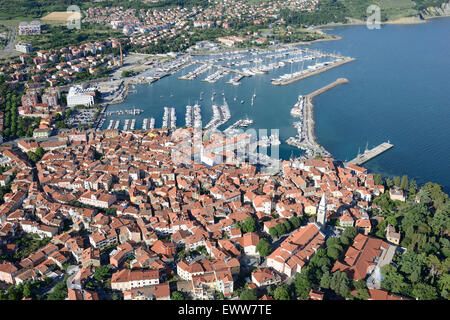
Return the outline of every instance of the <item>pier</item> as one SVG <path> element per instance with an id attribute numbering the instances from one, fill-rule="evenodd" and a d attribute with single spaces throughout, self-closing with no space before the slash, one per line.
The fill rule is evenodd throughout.
<path id="1" fill-rule="evenodd" d="M 302 117 L 303 120 L 302 137 L 296 138 L 292 137 L 287 140 L 286 143 L 297 147 L 306 151 L 307 155 L 314 156 L 318 154 L 326 157 L 330 157 L 331 155 L 324 147 L 317 143 L 314 131 L 315 124 L 314 119 L 313 106 L 312 99 L 317 96 L 339 85 L 350 82 L 345 78 L 338 78 L 337 80 L 305 96 L 304 105 L 302 109 L 303 114 Z M 302 138 L 304 134 L 304 140 Z"/>
<path id="2" fill-rule="evenodd" d="M 346 163 L 346 164 L 350 164 L 359 165 L 363 164 L 385 152 L 393 147 L 393 146 L 394 145 L 389 142 L 385 142 L 371 149 L 366 149 L 364 153 L 359 155 L 355 158 Z"/>
<path id="3" fill-rule="evenodd" d="M 290 84 L 312 76 L 316 75 L 347 63 L 355 60 L 355 58 L 343 57 L 342 57 L 332 63 L 320 68 L 313 71 L 302 72 L 297 76 L 284 80 L 279 80 L 277 79 L 270 82 L 274 85 L 288 85 Z"/>

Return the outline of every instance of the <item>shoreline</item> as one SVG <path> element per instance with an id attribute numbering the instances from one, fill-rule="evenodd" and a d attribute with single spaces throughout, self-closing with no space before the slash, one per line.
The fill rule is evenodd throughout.
<path id="1" fill-rule="evenodd" d="M 427 23 L 427 20 L 438 18 L 450 18 L 450 14 L 443 15 L 439 15 L 420 18 L 417 16 L 405 17 L 394 20 L 388 20 L 380 23 L 380 25 L 413 25 L 418 24 Z M 353 18 L 354 22 L 340 23 L 331 23 L 320 25 L 314 26 L 314 28 L 320 29 L 337 27 L 352 26 L 362 26 L 366 25 L 366 22 L 358 19 L 354 19 Z"/>

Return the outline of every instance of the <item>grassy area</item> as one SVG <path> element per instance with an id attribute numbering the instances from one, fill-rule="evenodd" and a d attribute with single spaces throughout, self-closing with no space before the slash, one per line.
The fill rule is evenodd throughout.
<path id="1" fill-rule="evenodd" d="M 101 41 L 113 37 L 121 36 L 121 33 L 112 29 L 96 25 L 83 24 L 81 29 L 68 29 L 65 24 L 56 21 L 52 24 L 46 24 L 42 25 L 42 35 L 23 36 L 19 36 L 19 40 L 30 44 L 38 50 L 46 50 L 52 48 L 59 48 L 74 45 L 78 45 L 85 42 L 94 41 Z"/>
<path id="2" fill-rule="evenodd" d="M 414 1 L 408 0 L 375 0 L 371 1 L 363 0 L 348 0 L 344 2 L 344 4 L 348 11 L 348 15 L 353 18 L 362 19 L 367 17 L 366 11 L 369 5 L 376 5 L 380 7 L 381 11 L 382 20 L 395 20 L 404 17 L 413 16 L 419 14 L 418 10 L 414 9 L 415 5 Z"/>

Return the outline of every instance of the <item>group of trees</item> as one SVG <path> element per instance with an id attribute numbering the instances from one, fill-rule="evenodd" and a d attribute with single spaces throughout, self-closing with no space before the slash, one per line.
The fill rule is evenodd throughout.
<path id="1" fill-rule="evenodd" d="M 24 283 L 26 284 L 21 283 L 16 285 L 11 286 L 5 291 L 0 290 L 0 300 L 20 300 L 23 298 L 30 298 L 40 300 L 44 298 L 38 294 L 38 290 L 39 290 L 49 285 L 53 281 L 49 277 L 44 280 L 36 281 L 31 281 Z"/>
<path id="2" fill-rule="evenodd" d="M 441 186 L 434 183 L 427 183 L 416 193 L 419 201 L 409 200 L 405 203 L 390 200 L 387 193 L 376 198 L 373 202 L 380 204 L 382 210 L 381 215 L 386 219 L 377 225 L 376 236 L 384 238 L 385 234 L 384 230 L 388 223 L 396 227 L 401 234 L 402 240 L 400 244 L 407 249 L 406 253 L 396 255 L 393 260 L 394 264 L 384 266 L 382 270 L 383 276 L 382 287 L 391 292 L 418 299 L 436 299 L 441 298 L 448 299 L 448 293 L 450 289 L 450 278 L 449 274 L 450 264 L 450 241 L 448 237 L 450 229 L 450 201 L 448 195 L 444 193 Z M 400 184 L 399 187 L 406 188 L 406 178 L 393 178 L 393 183 Z M 407 189 L 411 189 L 410 183 Z"/>
<path id="3" fill-rule="evenodd" d="M 258 226 L 256 220 L 252 217 L 247 217 L 244 221 L 236 223 L 236 227 L 240 229 L 242 233 L 254 232 L 256 231 Z"/>
<path id="4" fill-rule="evenodd" d="M 278 224 L 275 226 L 270 228 L 269 230 L 269 234 L 273 237 L 281 236 L 282 235 L 288 233 L 293 230 L 297 229 L 301 226 L 302 222 L 301 218 L 297 216 L 294 216 L 290 218 L 290 219 Z"/>
<path id="5" fill-rule="evenodd" d="M 350 294 L 351 290 L 357 289 L 356 299 L 368 299 L 368 292 L 364 282 L 354 283 L 349 279 L 346 273 L 338 271 L 331 273 L 331 269 L 334 262 L 341 257 L 343 253 L 353 241 L 354 238 L 357 234 L 357 228 L 351 227 L 345 229 L 341 237 L 328 238 L 326 248 L 319 248 L 307 265 L 302 268 L 301 272 L 296 274 L 291 284 L 284 284 L 277 286 L 272 285 L 268 287 L 267 294 L 278 300 L 288 300 L 297 298 L 304 299 L 308 298 L 311 289 L 320 289 L 331 292 L 342 297 L 349 298 L 354 298 Z M 240 293 L 240 300 L 254 300 L 258 299 L 256 291 L 247 288 Z M 267 246 L 268 242 L 263 238 L 257 247 Z"/>
<path id="6" fill-rule="evenodd" d="M 18 113 L 18 108 L 21 104 L 21 99 L 20 101 L 21 94 L 19 94 L 20 90 L 12 90 L 9 86 L 6 75 L 0 75 L 0 112 L 4 113 L 3 133 L 2 133 L 4 140 L 26 137 L 32 137 L 34 128 L 36 128 L 39 124 L 40 120 L 39 118 L 21 117 Z"/>
<path id="7" fill-rule="evenodd" d="M 272 248 L 270 244 L 267 240 L 263 238 L 258 243 L 256 247 L 256 251 L 259 253 L 261 257 L 265 257 L 269 255 L 271 252 Z"/>
<path id="8" fill-rule="evenodd" d="M 35 152 L 32 151 L 28 151 L 27 154 L 28 159 L 33 163 L 37 163 L 43 156 L 45 152 L 43 148 L 41 147 L 37 147 Z"/>

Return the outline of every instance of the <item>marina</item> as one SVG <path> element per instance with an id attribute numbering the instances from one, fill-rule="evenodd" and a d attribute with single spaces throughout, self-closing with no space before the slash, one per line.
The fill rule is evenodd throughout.
<path id="1" fill-rule="evenodd" d="M 223 105 L 219 106 L 215 104 L 212 105 L 213 114 L 212 118 L 208 124 L 205 127 L 206 130 L 213 130 L 224 124 L 229 120 L 231 116 L 229 106 L 224 96 L 223 101 Z"/>
<path id="2" fill-rule="evenodd" d="M 204 124 L 212 118 L 211 91 L 225 92 L 232 116 L 225 128 L 247 115 L 255 122 L 248 128 L 279 128 L 282 143 L 279 147 L 280 158 L 287 159 L 306 155 L 303 150 L 285 143 L 286 139 L 299 133 L 293 124 L 302 119 L 290 117 L 290 112 L 300 93 L 304 96 L 342 76 L 350 80 L 349 85 L 329 92 L 314 99 L 315 133 L 319 143 L 335 157 L 342 160 L 354 158 L 359 146 L 365 144 L 367 139 L 377 144 L 390 139 L 396 147 L 365 164 L 370 169 L 388 175 L 404 172 L 423 182 L 433 180 L 448 185 L 450 175 L 442 175 L 436 170 L 448 154 L 448 148 L 442 148 L 444 136 L 449 136 L 450 127 L 442 124 L 450 109 L 444 107 L 449 99 L 442 100 L 442 92 L 447 92 L 448 58 L 442 52 L 449 52 L 446 42 L 431 42 L 428 37 L 419 37 L 421 42 L 428 42 L 425 53 L 423 44 L 414 40 L 406 29 L 418 28 L 426 34 L 443 36 L 440 25 L 448 26 L 450 20 L 443 18 L 418 26 L 395 26 L 387 25 L 377 32 L 368 32 L 366 27 L 335 27 L 328 32 L 342 38 L 337 41 L 314 42 L 307 45 L 270 45 L 267 50 L 234 50 L 230 52 L 219 51 L 212 54 L 192 54 L 193 59 L 211 63 L 213 59 L 224 57 L 216 63 L 235 69 L 252 68 L 257 64 L 252 59 L 262 58 L 261 66 L 300 56 L 315 52 L 354 57 L 355 61 L 304 79 L 287 86 L 273 86 L 270 80 L 287 73 L 294 72 L 315 64 L 318 59 L 289 63 L 264 75 L 244 77 L 239 81 L 240 85 L 226 84 L 237 73 L 232 73 L 214 83 L 200 81 L 206 74 L 193 81 L 185 81 L 176 79 L 205 63 L 193 64 L 153 83 L 136 85 L 137 93 L 130 93 L 122 103 L 108 106 L 108 110 L 140 108 L 146 110 L 136 118 L 136 128 L 141 128 L 143 118 L 155 117 L 155 128 L 162 128 L 163 106 L 176 107 L 179 125 L 184 126 L 185 108 L 189 99 L 192 106 L 197 100 L 201 105 L 201 113 Z M 410 39 L 399 52 L 381 59 L 377 42 L 379 36 L 384 38 L 383 47 L 398 47 L 398 43 L 404 39 Z M 425 82 L 417 81 L 417 68 L 410 67 L 424 62 L 428 67 L 420 70 L 427 77 Z M 106 129 L 111 119 L 124 121 L 125 116 L 107 116 L 102 129 Z M 423 93 L 423 84 L 434 88 L 434 94 Z M 412 147 L 405 148 L 412 136 L 417 141 Z M 251 109 L 251 97 L 256 88 L 257 97 Z M 389 70 L 395 77 L 385 77 Z M 225 59 L 239 55 L 243 58 Z M 443 130 L 444 134 L 437 133 L 436 129 Z M 327 55 L 319 61 L 328 60 Z M 429 157 L 430 153 L 439 157 Z M 437 56 L 431 52 L 440 52 Z M 169 64 L 170 60 L 160 64 Z"/>
<path id="3" fill-rule="evenodd" d="M 201 109 L 200 105 L 196 103 L 194 106 L 188 105 L 186 106 L 185 125 L 187 127 L 193 127 L 197 129 L 201 129 L 202 128 L 202 124 Z"/>
<path id="4" fill-rule="evenodd" d="M 165 129 L 175 129 L 176 127 L 176 117 L 175 108 L 172 108 L 164 107 L 164 112 L 162 128 Z"/>
<path id="5" fill-rule="evenodd" d="M 145 110 L 141 109 L 134 108 L 134 109 L 117 110 L 113 111 L 109 111 L 105 113 L 106 116 L 117 115 L 139 115 Z"/>

